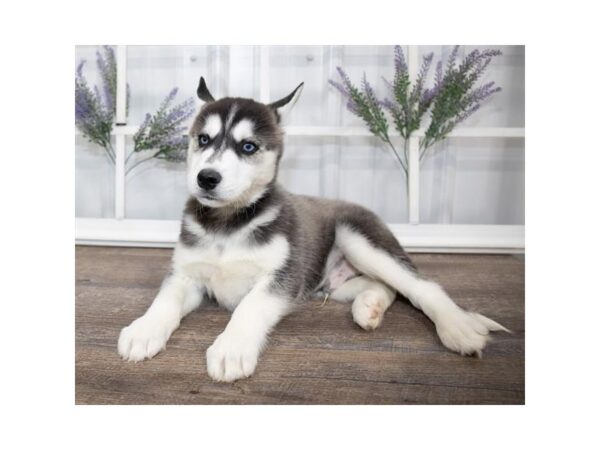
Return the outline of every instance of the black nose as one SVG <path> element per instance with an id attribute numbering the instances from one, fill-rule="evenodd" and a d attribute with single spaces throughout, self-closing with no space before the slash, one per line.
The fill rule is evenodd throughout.
<path id="1" fill-rule="evenodd" d="M 206 190 L 211 190 L 215 188 L 219 183 L 223 177 L 218 172 L 212 169 L 204 169 L 199 172 L 197 179 L 198 185 L 202 188 Z"/>

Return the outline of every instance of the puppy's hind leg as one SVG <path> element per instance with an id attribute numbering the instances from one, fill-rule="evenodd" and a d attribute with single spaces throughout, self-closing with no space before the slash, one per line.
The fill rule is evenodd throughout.
<path id="1" fill-rule="evenodd" d="M 330 296 L 333 300 L 345 302 L 353 300 L 352 309 L 353 320 L 361 327 L 366 330 L 371 330 L 380 326 L 385 312 L 393 302 L 396 294 L 395 292 L 383 283 L 372 279 L 366 276 L 360 276 L 347 281 L 332 292 Z"/>
<path id="2" fill-rule="evenodd" d="M 363 228 L 359 231 L 355 227 L 341 222 L 336 228 L 336 243 L 350 263 L 362 273 L 372 278 L 380 280 L 395 289 L 407 298 L 417 308 L 421 310 L 434 322 L 439 338 L 446 347 L 461 354 L 476 354 L 480 356 L 488 340 L 489 331 L 508 330 L 501 325 L 488 318 L 476 313 L 468 312 L 457 306 L 438 284 L 419 277 L 414 267 L 390 231 L 381 223 L 371 220 L 369 228 Z"/>

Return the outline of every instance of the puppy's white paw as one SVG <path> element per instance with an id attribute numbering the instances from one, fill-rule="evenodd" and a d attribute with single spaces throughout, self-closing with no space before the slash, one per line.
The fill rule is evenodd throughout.
<path id="1" fill-rule="evenodd" d="M 469 355 L 476 354 L 479 358 L 489 339 L 489 332 L 502 330 L 508 332 L 510 331 L 496 322 L 480 314 L 465 311 L 458 307 L 439 315 L 435 323 L 437 332 L 442 342 L 447 348 L 463 355 Z"/>
<path id="2" fill-rule="evenodd" d="M 382 322 L 387 303 L 384 293 L 376 290 L 366 290 L 357 295 L 352 306 L 352 312 L 354 321 L 361 327 L 366 330 L 373 330 L 380 326 Z"/>
<path id="3" fill-rule="evenodd" d="M 165 348 L 168 339 L 173 331 L 177 328 L 178 322 L 175 317 L 169 317 L 162 315 L 148 313 L 134 321 L 128 326 L 122 329 L 118 342 L 118 352 L 121 357 L 126 360 L 136 362 L 151 358 Z"/>
<path id="4" fill-rule="evenodd" d="M 255 343 L 254 341 L 236 333 L 224 331 L 217 338 L 210 348 L 209 346 L 206 354 L 207 360 L 207 370 L 210 377 L 216 381 L 232 382 L 239 379 L 251 376 L 254 372 L 256 367 L 260 350 L 260 345 Z"/>

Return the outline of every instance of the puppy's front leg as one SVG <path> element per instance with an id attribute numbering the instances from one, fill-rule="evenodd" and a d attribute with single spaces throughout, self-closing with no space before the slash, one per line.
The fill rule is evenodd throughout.
<path id="1" fill-rule="evenodd" d="M 259 354 L 266 341 L 269 332 L 276 324 L 289 310 L 289 303 L 285 296 L 275 293 L 271 287 L 269 279 L 261 279 L 255 286 L 242 300 L 233 313 L 228 325 L 207 351 L 207 367 L 208 373 L 214 380 L 229 382 L 252 375 L 255 370 Z"/>
<path id="2" fill-rule="evenodd" d="M 119 337 L 118 346 L 118 352 L 122 358 L 131 361 L 140 361 L 151 358 L 164 348 L 171 334 L 179 325 L 181 319 L 199 305 L 202 300 L 202 292 L 193 280 L 184 275 L 173 274 L 165 279 L 157 296 L 145 314 L 134 321 L 127 327 L 123 328 Z"/>

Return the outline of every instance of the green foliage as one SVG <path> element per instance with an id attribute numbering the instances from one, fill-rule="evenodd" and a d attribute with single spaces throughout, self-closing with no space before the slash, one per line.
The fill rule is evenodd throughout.
<path id="1" fill-rule="evenodd" d="M 498 50 L 472 50 L 458 67 L 455 62 L 458 51 L 458 45 L 453 49 L 448 60 L 446 69 L 443 74 L 441 60 L 436 67 L 435 84 L 430 88 L 424 88 L 433 58 L 433 53 L 424 56 L 419 73 L 414 82 L 410 78 L 405 58 L 401 46 L 395 46 L 395 72 L 393 82 L 387 82 L 392 97 L 380 101 L 364 76 L 361 90 L 353 85 L 344 70 L 338 67 L 341 83 L 331 80 L 330 83 L 344 95 L 347 101 L 347 108 L 353 113 L 361 118 L 372 134 L 388 144 L 406 173 L 408 165 L 407 154 L 407 143 L 413 133 L 421 128 L 427 114 L 429 112 L 429 123 L 420 142 L 420 159 L 424 156 L 428 148 L 447 137 L 454 127 L 480 108 L 481 102 L 501 89 L 491 82 L 475 88 L 475 85 L 493 58 L 501 54 Z M 384 109 L 390 114 L 394 126 L 404 141 L 404 156 L 400 157 L 389 136 L 389 126 Z"/>
<path id="2" fill-rule="evenodd" d="M 444 139 L 457 125 L 480 108 L 482 100 L 501 90 L 499 87 L 494 87 L 493 81 L 475 89 L 475 84 L 484 72 L 492 57 L 499 55 L 500 51 L 488 50 L 480 53 L 476 50 L 467 56 L 462 64 L 456 67 L 453 57 L 448 63 L 441 87 L 434 100 L 430 115 L 431 119 L 421 143 L 422 154 L 435 143 Z"/>
<path id="3" fill-rule="evenodd" d="M 114 51 L 110 46 L 104 46 L 102 53 L 98 50 L 96 63 L 101 80 L 102 96 L 97 86 L 91 89 L 82 73 L 84 61 L 78 64 L 75 81 L 75 122 L 77 127 L 88 140 L 102 147 L 113 164 L 116 162 L 115 153 L 111 143 L 111 133 L 113 129 L 116 108 L 117 66 Z M 153 115 L 147 114 L 145 120 L 133 137 L 134 145 L 133 151 L 126 158 L 126 173 L 150 159 L 155 158 L 178 162 L 185 160 L 185 153 L 187 146 L 186 127 L 182 124 L 194 113 L 194 102 L 192 98 L 172 107 L 178 88 L 174 88 L 161 104 L 159 108 Z M 134 155 L 142 152 L 151 155 L 128 164 Z M 127 85 L 126 96 L 126 114 L 128 110 L 130 95 L 129 85 Z"/>
<path id="4" fill-rule="evenodd" d="M 351 99 L 355 106 L 356 115 L 362 118 L 371 133 L 380 138 L 386 140 L 389 138 L 388 133 L 389 126 L 383 110 L 380 104 L 374 96 L 369 94 L 369 92 L 362 92 L 349 82 L 348 86 Z"/>

